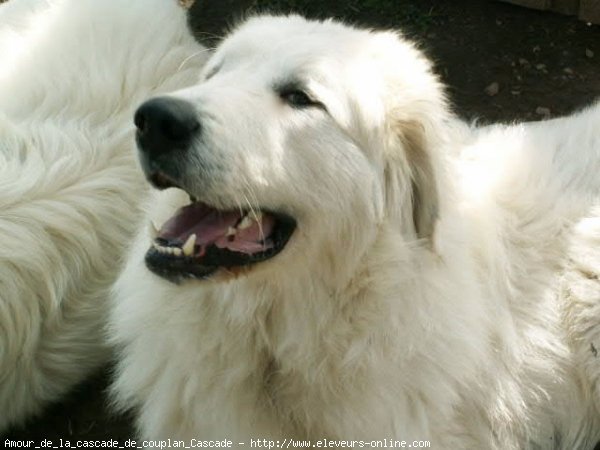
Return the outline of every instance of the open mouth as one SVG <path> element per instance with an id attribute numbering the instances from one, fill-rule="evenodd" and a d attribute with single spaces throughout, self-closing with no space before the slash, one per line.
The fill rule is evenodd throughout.
<path id="1" fill-rule="evenodd" d="M 243 268 L 271 259 L 283 249 L 296 228 L 296 221 L 287 215 L 265 211 L 220 210 L 198 201 L 191 197 L 192 203 L 179 209 L 156 233 L 154 241 L 145 258 L 147 267 L 156 274 L 173 282 L 178 282 L 188 279 L 205 279 L 221 270 L 236 274 Z"/>

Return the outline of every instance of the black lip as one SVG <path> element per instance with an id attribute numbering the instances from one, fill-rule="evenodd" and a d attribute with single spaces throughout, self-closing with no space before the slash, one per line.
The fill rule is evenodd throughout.
<path id="1" fill-rule="evenodd" d="M 178 174 L 179 172 L 176 161 L 172 159 L 160 158 L 151 158 L 142 152 L 138 152 L 138 158 L 143 172 L 147 181 L 155 188 L 161 190 L 173 187 L 184 189 L 177 180 L 181 178 Z"/>
<path id="2" fill-rule="evenodd" d="M 149 181 L 152 186 L 160 190 L 171 188 L 179 188 L 181 189 L 179 185 L 173 181 L 170 177 L 161 172 L 154 172 L 147 176 L 147 180 Z"/>
<path id="3" fill-rule="evenodd" d="M 167 280 L 177 284 L 189 279 L 204 280 L 209 278 L 220 269 L 230 269 L 238 267 L 247 267 L 271 259 L 284 249 L 295 230 L 297 225 L 295 220 L 287 215 L 275 213 L 268 213 L 275 217 L 276 225 L 270 238 L 273 240 L 274 246 L 265 251 L 250 255 L 219 248 L 213 245 L 207 246 L 205 254 L 201 257 L 197 256 L 191 257 L 179 257 L 162 253 L 153 247 L 148 250 L 145 257 L 145 263 L 149 270 Z M 163 239 L 158 238 L 156 242 L 163 246 L 169 246 L 169 242 Z"/>

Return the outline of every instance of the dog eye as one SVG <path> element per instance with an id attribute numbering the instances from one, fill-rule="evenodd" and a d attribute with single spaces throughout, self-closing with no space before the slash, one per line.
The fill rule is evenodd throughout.
<path id="1" fill-rule="evenodd" d="M 305 108 L 315 106 L 321 106 L 321 103 L 312 99 L 306 92 L 300 90 L 294 89 L 296 90 L 285 91 L 280 93 L 280 97 L 287 103 L 291 106 L 297 108 Z"/>

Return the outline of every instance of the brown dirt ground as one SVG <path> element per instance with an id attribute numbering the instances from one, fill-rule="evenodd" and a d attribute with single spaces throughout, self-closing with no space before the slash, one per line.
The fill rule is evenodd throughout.
<path id="1" fill-rule="evenodd" d="M 287 10 L 301 10 L 312 16 L 332 16 L 344 18 L 350 22 L 378 27 L 401 27 L 407 35 L 417 40 L 434 61 L 443 79 L 449 86 L 448 91 L 458 113 L 467 120 L 478 119 L 483 122 L 523 120 L 532 120 L 569 113 L 590 103 L 600 96 L 600 26 L 585 24 L 571 17 L 533 11 L 498 2 L 481 0 L 360 0 L 338 1 L 294 0 L 258 1 L 259 6 Z M 59 404 L 49 407 L 42 416 L 0 438 L 25 439 L 125 439 L 133 437 L 134 433 L 129 418 L 109 413 L 104 394 L 110 369 L 106 368 L 102 373 L 75 389 L 71 396 Z M 198 18 L 192 21 L 195 27 L 215 31 L 214 27 Z M 498 83 L 497 95 L 490 96 L 484 91 L 492 83 Z M 220 12 L 215 13 L 225 16 L 228 11 Z"/>

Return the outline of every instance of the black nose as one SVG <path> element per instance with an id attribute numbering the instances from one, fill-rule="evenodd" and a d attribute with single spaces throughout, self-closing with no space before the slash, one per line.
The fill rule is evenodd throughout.
<path id="1" fill-rule="evenodd" d="M 194 106 L 190 103 L 184 100 L 168 97 L 159 97 L 147 101 L 140 106 L 134 115 L 134 122 L 137 129 L 137 138 L 139 147 L 141 151 L 155 154 L 169 152 L 173 150 L 186 150 L 195 135 L 200 132 L 200 126 Z"/>

